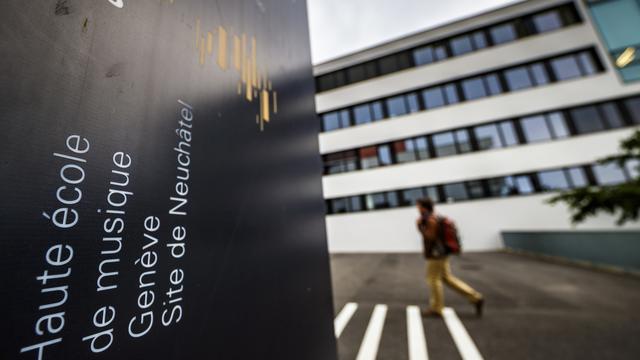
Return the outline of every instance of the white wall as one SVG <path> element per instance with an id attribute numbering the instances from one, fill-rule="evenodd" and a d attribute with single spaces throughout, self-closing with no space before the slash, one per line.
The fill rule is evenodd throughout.
<path id="1" fill-rule="evenodd" d="M 456 222 L 462 237 L 464 251 L 479 251 L 499 249 L 503 246 L 499 232 L 507 230 L 515 231 L 568 230 L 605 230 L 617 228 L 611 216 L 599 216 L 573 228 L 569 221 L 569 214 L 563 205 L 553 206 L 543 203 L 550 195 L 546 194 L 498 199 L 480 200 L 438 205 L 435 210 L 450 217 Z M 415 222 L 418 216 L 415 208 L 405 208 L 349 214 L 331 215 L 326 217 L 330 253 L 359 252 L 422 252 L 421 238 L 415 227 Z M 626 229 L 640 229 L 640 222 L 625 226 Z"/>

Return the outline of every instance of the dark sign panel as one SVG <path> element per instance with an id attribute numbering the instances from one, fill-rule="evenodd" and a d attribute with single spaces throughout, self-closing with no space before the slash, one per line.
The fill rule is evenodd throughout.
<path id="1" fill-rule="evenodd" d="M 37 1 L 3 0 L 0 5 L 0 112 L 3 121 L 0 139 L 0 248 L 2 332 L 0 359 L 335 359 L 330 282 L 323 215 L 317 138 L 305 3 L 301 0 L 284 1 L 132 0 L 57 0 Z"/>

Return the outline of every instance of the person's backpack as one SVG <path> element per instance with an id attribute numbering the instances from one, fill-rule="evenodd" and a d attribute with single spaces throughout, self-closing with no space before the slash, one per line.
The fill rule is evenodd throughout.
<path id="1" fill-rule="evenodd" d="M 454 222 L 450 219 L 446 217 L 442 216 L 438 216 L 438 222 L 440 230 L 440 237 L 445 247 L 447 254 L 461 254 L 461 243 L 458 231 L 456 226 Z"/>

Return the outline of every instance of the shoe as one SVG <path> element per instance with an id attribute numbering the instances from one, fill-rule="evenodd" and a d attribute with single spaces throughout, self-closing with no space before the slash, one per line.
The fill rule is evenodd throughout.
<path id="1" fill-rule="evenodd" d="M 478 318 L 482 317 L 483 311 L 484 302 L 484 298 L 482 298 L 480 299 L 474 303 L 476 312 L 476 315 Z"/>
<path id="2" fill-rule="evenodd" d="M 442 317 L 441 313 L 438 312 L 432 309 L 427 309 L 429 310 L 423 310 L 421 311 L 421 315 L 424 317 L 438 317 L 438 318 Z"/>

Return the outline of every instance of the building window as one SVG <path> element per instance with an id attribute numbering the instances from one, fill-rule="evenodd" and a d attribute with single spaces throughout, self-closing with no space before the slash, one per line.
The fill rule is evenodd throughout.
<path id="1" fill-rule="evenodd" d="M 624 101 L 625 106 L 631 116 L 632 121 L 637 124 L 640 124 L 640 97 L 636 97 L 634 98 L 628 99 Z"/>
<path id="2" fill-rule="evenodd" d="M 392 160 L 391 151 L 389 145 L 382 145 L 378 146 L 378 155 L 379 163 L 381 166 L 390 165 L 394 162 Z"/>
<path id="3" fill-rule="evenodd" d="M 484 198 L 488 195 L 485 194 L 484 186 L 482 182 L 483 181 L 469 181 L 466 183 L 468 195 L 472 199 L 477 199 Z"/>
<path id="4" fill-rule="evenodd" d="M 331 213 L 337 214 L 340 213 L 344 213 L 348 212 L 348 209 L 347 200 L 343 198 L 338 198 L 340 199 L 334 199 L 330 200 Z"/>
<path id="5" fill-rule="evenodd" d="M 555 75 L 556 79 L 561 80 L 565 80 L 580 77 L 581 73 L 575 55 L 568 55 L 558 58 L 552 59 L 550 63 Z"/>
<path id="6" fill-rule="evenodd" d="M 503 92 L 502 86 L 499 79 L 497 74 L 490 74 L 485 76 L 485 81 L 490 95 L 495 95 L 499 94 Z"/>
<path id="7" fill-rule="evenodd" d="M 415 205 L 419 199 L 423 198 L 424 196 L 423 188 L 412 188 L 414 189 L 410 189 L 402 191 L 401 196 L 401 204 L 405 206 Z"/>
<path id="8" fill-rule="evenodd" d="M 640 176 L 640 160 L 636 159 L 629 159 L 625 164 L 625 168 L 631 180 L 635 180 L 639 178 Z"/>
<path id="9" fill-rule="evenodd" d="M 409 139 L 407 140 L 397 141 L 393 143 L 393 146 L 396 158 L 399 164 L 400 163 L 415 161 L 417 158 L 413 139 Z"/>
<path id="10" fill-rule="evenodd" d="M 352 150 L 346 151 L 332 154 L 328 154 L 323 156 L 324 162 L 324 170 L 325 174 L 333 174 L 337 173 L 353 171 L 357 170 L 358 166 L 358 158 L 356 152 Z"/>
<path id="11" fill-rule="evenodd" d="M 471 39 L 468 35 L 464 35 L 451 39 L 450 44 L 453 56 L 459 56 L 473 51 Z"/>
<path id="12" fill-rule="evenodd" d="M 466 153 L 472 151 L 472 146 L 469 138 L 469 134 L 467 130 L 466 129 L 462 129 L 455 132 L 457 145 L 458 145 L 458 149 L 460 153 Z"/>
<path id="13" fill-rule="evenodd" d="M 448 105 L 449 104 L 458 103 L 459 101 L 458 91 L 456 85 L 454 84 L 448 84 L 444 86 L 444 90 L 446 95 Z"/>
<path id="14" fill-rule="evenodd" d="M 417 151 L 418 159 L 425 159 L 430 158 L 430 153 L 428 145 L 428 141 L 426 136 L 422 136 L 424 137 L 419 137 L 415 139 L 415 144 Z"/>
<path id="15" fill-rule="evenodd" d="M 359 125 L 371 122 L 372 120 L 369 104 L 365 104 L 361 105 L 358 105 L 353 108 L 355 124 Z"/>
<path id="16" fill-rule="evenodd" d="M 479 150 L 485 150 L 502 147 L 502 143 L 500 137 L 499 131 L 497 125 L 493 124 L 488 125 L 480 126 L 474 128 L 474 132 L 477 142 Z"/>
<path id="17" fill-rule="evenodd" d="M 394 117 L 403 115 L 407 113 L 407 109 L 404 96 L 400 95 L 402 96 L 397 96 L 386 100 L 387 108 L 389 117 Z"/>
<path id="18" fill-rule="evenodd" d="M 556 10 L 549 11 L 539 14 L 533 16 L 533 22 L 538 33 L 542 33 L 558 29 L 563 26 L 560 16 Z"/>
<path id="19" fill-rule="evenodd" d="M 454 201 L 465 200 L 469 198 L 465 185 L 461 182 L 462 183 L 447 184 L 443 186 L 446 202 Z"/>
<path id="20" fill-rule="evenodd" d="M 475 47 L 475 49 L 480 49 L 485 48 L 488 46 L 486 36 L 484 32 L 480 30 L 473 33 L 472 36 Z"/>
<path id="21" fill-rule="evenodd" d="M 414 50 L 413 55 L 414 63 L 418 66 L 432 63 L 434 60 L 434 54 L 433 47 L 429 45 L 430 46 L 425 46 Z"/>
<path id="22" fill-rule="evenodd" d="M 522 66 L 510 69 L 509 69 L 504 72 L 506 81 L 510 90 L 510 91 L 514 91 L 531 87 L 533 86 L 533 83 L 526 66 Z"/>
<path id="23" fill-rule="evenodd" d="M 378 157 L 376 146 L 372 146 L 359 149 L 360 165 L 361 169 L 367 169 L 376 167 L 380 165 Z"/>
<path id="24" fill-rule="evenodd" d="M 453 155 L 457 153 L 456 146 L 453 133 L 451 132 L 447 132 L 434 135 L 432 138 L 436 154 L 439 157 Z"/>
<path id="25" fill-rule="evenodd" d="M 623 168 L 621 168 L 617 163 L 613 162 L 612 163 L 604 164 L 593 165 L 592 169 L 598 185 L 606 186 L 607 185 L 614 185 L 624 183 L 626 179 Z"/>
<path id="26" fill-rule="evenodd" d="M 420 107 L 417 93 L 411 93 L 406 95 L 408 110 L 411 113 L 417 112 L 421 110 Z"/>
<path id="27" fill-rule="evenodd" d="M 528 175 L 523 175 L 515 177 L 515 184 L 519 194 L 529 194 L 533 193 L 535 189 L 534 188 L 530 178 Z"/>
<path id="28" fill-rule="evenodd" d="M 550 171 L 542 172 L 538 174 L 538 181 L 542 190 L 545 191 L 569 189 L 569 184 L 565 175 L 564 171 L 560 170 L 554 170 Z"/>
<path id="29" fill-rule="evenodd" d="M 570 135 L 568 130 L 564 116 L 561 112 L 554 112 L 547 115 L 547 119 L 554 138 L 562 138 L 567 137 Z"/>
<path id="30" fill-rule="evenodd" d="M 513 23 L 507 23 L 491 27 L 489 31 L 492 39 L 493 43 L 497 45 L 515 40 L 517 37 L 515 28 Z"/>
<path id="31" fill-rule="evenodd" d="M 490 179 L 487 182 L 489 192 L 489 196 L 494 197 L 504 197 L 514 195 L 518 193 L 513 177 L 508 176 L 506 177 L 502 177 Z"/>
<path id="32" fill-rule="evenodd" d="M 487 96 L 486 90 L 484 87 L 483 80 L 480 76 L 475 78 L 468 79 L 462 81 L 462 87 L 465 99 L 470 100 L 481 98 Z"/>
<path id="33" fill-rule="evenodd" d="M 376 101 L 371 104 L 371 109 L 372 117 L 374 121 L 380 120 L 384 118 L 384 115 L 382 103 L 380 101 Z"/>
<path id="34" fill-rule="evenodd" d="M 519 144 L 519 141 L 514 128 L 513 122 L 509 121 L 505 121 L 498 124 L 504 141 L 505 146 L 511 146 Z"/>
<path id="35" fill-rule="evenodd" d="M 441 87 L 435 87 L 422 91 L 425 108 L 428 109 L 439 107 L 445 105 L 445 101 Z"/>
<path id="36" fill-rule="evenodd" d="M 549 83 L 549 78 L 546 70 L 544 65 L 540 63 L 537 63 L 530 65 L 529 70 L 530 68 L 531 74 L 532 76 L 536 86 L 544 85 L 545 84 Z"/>
<path id="37" fill-rule="evenodd" d="M 599 106 L 599 108 L 607 125 L 608 128 L 619 128 L 625 126 L 625 123 L 617 105 L 618 104 L 611 102 L 613 103 L 606 103 Z"/>
<path id="38" fill-rule="evenodd" d="M 584 187 L 588 185 L 588 181 L 584 170 L 582 167 L 576 167 L 568 169 L 567 170 L 567 174 L 571 183 L 571 187 L 577 188 L 582 187 Z"/>
<path id="39" fill-rule="evenodd" d="M 602 131 L 605 127 L 600 115 L 596 107 L 594 106 L 586 106 L 570 110 L 570 113 L 573 120 L 574 125 L 576 129 L 577 133 L 582 134 L 594 132 L 598 131 Z"/>
<path id="40" fill-rule="evenodd" d="M 324 131 L 329 131 L 347 127 L 351 126 L 350 125 L 350 118 L 348 110 L 342 110 L 325 114 L 322 116 L 323 122 L 323 127 Z"/>
<path id="41" fill-rule="evenodd" d="M 525 138 L 528 143 L 540 141 L 548 140 L 552 138 L 551 133 L 546 123 L 544 115 L 536 115 L 538 116 L 525 117 L 520 120 L 521 126 L 524 133 Z"/>

